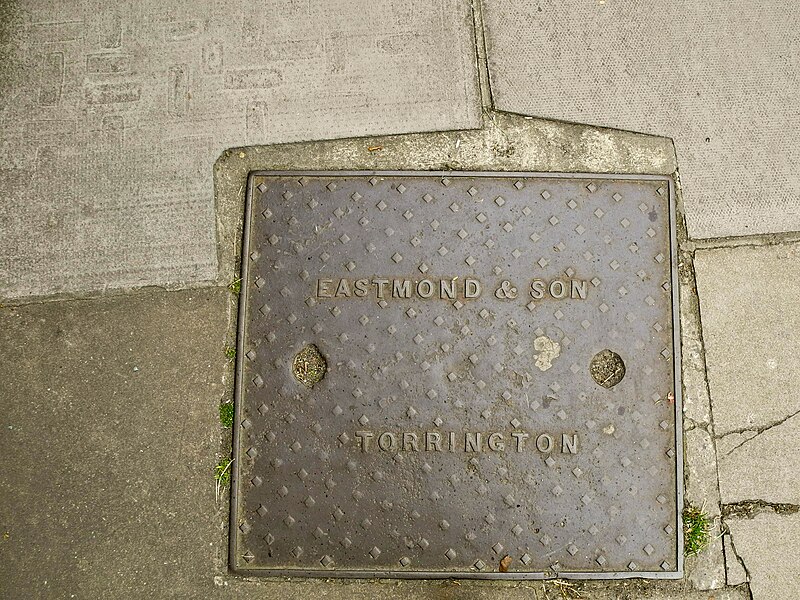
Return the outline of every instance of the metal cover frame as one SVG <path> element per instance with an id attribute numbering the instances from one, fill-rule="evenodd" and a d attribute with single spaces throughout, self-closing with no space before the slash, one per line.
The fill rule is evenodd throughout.
<path id="1" fill-rule="evenodd" d="M 299 176 L 322 177 L 362 176 L 393 177 L 480 177 L 487 178 L 534 177 L 560 179 L 646 180 L 667 182 L 668 190 L 671 291 L 673 328 L 672 345 L 673 350 L 676 488 L 675 530 L 676 534 L 677 564 L 675 571 L 623 572 L 469 572 L 373 570 L 350 570 L 243 568 L 238 566 L 237 553 L 239 528 L 232 525 L 238 522 L 240 430 L 242 403 L 244 339 L 248 293 L 248 286 L 243 286 L 239 295 L 234 393 L 235 412 L 232 441 L 233 455 L 231 474 L 229 537 L 229 570 L 237 575 L 324 578 L 464 579 L 477 580 L 545 580 L 554 578 L 584 580 L 647 578 L 652 579 L 683 579 L 684 571 L 682 509 L 684 502 L 683 469 L 684 462 L 682 412 L 681 357 L 678 261 L 677 216 L 673 178 L 663 175 L 508 171 L 388 171 L 384 170 L 350 171 L 281 170 L 277 171 L 253 171 L 248 176 L 243 224 L 240 278 L 243 282 L 248 280 L 249 264 L 244 258 L 249 255 L 251 208 L 254 178 L 260 176 Z"/>

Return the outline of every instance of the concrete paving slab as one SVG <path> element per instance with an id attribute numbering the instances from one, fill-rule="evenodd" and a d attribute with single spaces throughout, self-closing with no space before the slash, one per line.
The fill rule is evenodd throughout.
<path id="1" fill-rule="evenodd" d="M 726 453 L 719 452 L 719 483 L 722 502 L 726 504 L 756 500 L 784 504 L 800 504 L 800 413 L 777 425 L 771 427 L 749 439 L 744 439 Z"/>
<path id="2" fill-rule="evenodd" d="M 534 4 L 521 0 L 485 0 L 483 13 L 493 102 L 498 109 L 549 118 L 607 126 L 669 136 L 677 143 L 690 237 L 705 238 L 800 230 L 800 204 L 796 201 L 800 176 L 794 167 L 800 159 L 797 143 L 800 127 L 794 108 L 800 101 L 800 69 L 798 65 L 800 13 L 779 0 L 753 4 L 744 0 L 695 3 L 639 0 L 625 3 L 543 0 Z"/>
<path id="3" fill-rule="evenodd" d="M 228 292 L 215 289 L 175 293 L 140 294 L 126 299 L 56 302 L 0 309 L 0 374 L 4 397 L 0 451 L 8 468 L 0 470 L 0 597 L 54 598 L 167 597 L 171 589 L 211 580 L 220 534 L 212 471 L 219 444 L 218 402 L 223 394 L 224 343 L 228 322 Z"/>
<path id="4" fill-rule="evenodd" d="M 800 579 L 797 575 L 800 571 L 800 514 L 780 515 L 770 512 L 763 512 L 750 519 L 727 519 L 726 523 L 730 529 L 733 546 L 743 561 L 750 578 L 750 586 L 753 600 L 792 600 L 800 596 Z"/>
<path id="5" fill-rule="evenodd" d="M 800 343 L 800 305 L 796 300 L 800 292 L 800 244 L 706 250 L 697 250 L 695 264 L 716 436 L 723 436 L 732 432 L 750 430 L 757 432 L 784 419 L 800 410 L 800 363 L 796 359 L 796 349 Z"/>
<path id="6" fill-rule="evenodd" d="M 4 66 L 0 79 L 0 187 L 5 209 L 0 217 L 0 297 L 11 298 L 151 285 L 174 286 L 217 278 L 217 261 L 212 183 L 212 163 L 226 147 L 361 135 L 478 127 L 481 119 L 470 5 L 456 0 L 411 3 L 392 0 L 363 3 L 345 0 L 330 3 L 268 2 L 257 6 L 244 0 L 185 2 L 178 0 L 61 3 L 21 0 L 0 6 L 0 53 Z"/>

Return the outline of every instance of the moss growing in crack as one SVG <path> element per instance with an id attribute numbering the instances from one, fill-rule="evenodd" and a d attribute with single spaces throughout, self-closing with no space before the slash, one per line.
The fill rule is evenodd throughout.
<path id="1" fill-rule="evenodd" d="M 225 349 L 225 353 L 226 359 L 227 357 L 229 361 L 233 361 L 236 357 L 236 348 L 232 346 L 226 346 Z"/>
<path id="2" fill-rule="evenodd" d="M 241 278 L 237 278 L 228 285 L 228 288 L 230 292 L 237 295 L 240 293 L 241 289 Z"/>
<path id="3" fill-rule="evenodd" d="M 234 418 L 234 404 L 231 402 L 222 402 L 219 407 L 219 416 L 222 427 L 227 428 L 232 427 Z"/>
<path id="4" fill-rule="evenodd" d="M 684 553 L 688 556 L 695 556 L 708 546 L 710 539 L 710 532 L 712 523 L 708 515 L 700 508 L 690 505 L 683 512 L 684 542 Z"/>

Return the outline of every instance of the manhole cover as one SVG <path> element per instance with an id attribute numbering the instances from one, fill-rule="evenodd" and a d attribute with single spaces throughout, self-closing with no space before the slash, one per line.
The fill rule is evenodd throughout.
<path id="1" fill-rule="evenodd" d="M 321 576 L 474 577 L 678 577 L 682 569 L 679 515 L 681 448 L 676 422 L 680 401 L 677 362 L 675 227 L 670 181 L 662 177 L 501 173 L 297 173 L 253 173 L 245 222 L 237 381 L 230 565 L 240 573 Z"/>

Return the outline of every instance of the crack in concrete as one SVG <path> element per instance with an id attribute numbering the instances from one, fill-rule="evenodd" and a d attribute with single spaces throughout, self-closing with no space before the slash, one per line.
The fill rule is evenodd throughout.
<path id="1" fill-rule="evenodd" d="M 755 428 L 744 428 L 730 431 L 718 436 L 715 436 L 715 440 L 721 439 L 732 434 L 737 434 L 754 433 L 754 435 L 744 440 L 725 453 L 724 456 L 729 456 L 731 453 L 745 444 L 751 441 L 763 433 L 786 422 L 787 421 L 800 413 L 800 408 L 798 410 L 787 416 L 764 426 Z"/>
<path id="2" fill-rule="evenodd" d="M 781 515 L 800 513 L 800 506 L 786 503 L 772 503 L 760 500 L 749 500 L 736 503 L 722 504 L 722 522 L 724 533 L 727 537 L 732 551 L 736 560 L 743 570 L 747 581 L 741 585 L 746 587 L 750 600 L 754 600 L 750 584 L 752 576 L 744 560 L 736 549 L 733 535 L 725 521 L 727 519 L 752 519 L 759 514 L 770 513 Z M 728 581 L 727 553 L 723 542 L 723 554 L 725 558 L 726 584 L 730 585 Z"/>
<path id="3" fill-rule="evenodd" d="M 738 502 L 722 505 L 722 516 L 723 520 L 728 518 L 751 519 L 758 515 L 766 512 L 770 512 L 780 515 L 794 514 L 800 512 L 800 505 L 788 503 L 776 503 L 759 500 L 747 500 Z"/>
<path id="4" fill-rule="evenodd" d="M 732 248 L 759 248 L 782 245 L 792 244 L 800 242 L 800 234 L 797 232 L 781 232 L 783 233 L 762 234 L 739 236 L 733 236 L 713 238 L 704 238 L 693 240 L 693 244 L 697 249 L 708 250 Z"/>
<path id="5" fill-rule="evenodd" d="M 476 53 L 476 62 L 478 77 L 478 84 L 480 95 L 484 120 L 485 121 L 487 110 L 491 110 L 493 106 L 493 101 L 491 89 L 491 83 L 488 62 L 488 54 L 486 44 L 485 30 L 483 20 L 483 8 L 480 0 L 467 0 L 473 15 L 473 27 L 474 41 Z"/>
<path id="6" fill-rule="evenodd" d="M 742 568 L 748 583 L 751 579 L 750 573 L 744 561 L 736 549 L 732 533 L 728 530 L 726 533 L 730 547 L 733 553 L 733 557 L 732 558 L 736 560 Z M 723 551 L 726 567 L 726 584 L 731 585 L 728 581 L 727 564 L 728 558 L 726 552 L 725 545 L 723 542 Z M 748 584 L 748 591 L 750 594 L 751 599 L 753 594 L 751 593 Z M 728 529 L 727 526 L 724 528 Z"/>

